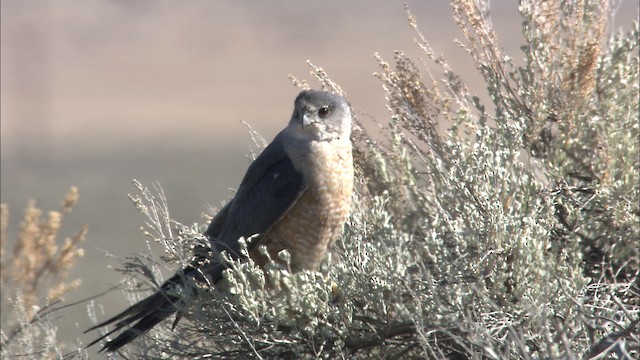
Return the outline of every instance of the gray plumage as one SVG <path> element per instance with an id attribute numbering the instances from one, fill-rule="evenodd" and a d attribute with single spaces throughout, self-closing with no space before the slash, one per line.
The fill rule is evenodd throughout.
<path id="1" fill-rule="evenodd" d="M 341 232 L 349 210 L 353 181 L 353 172 L 350 137 L 351 125 L 351 113 L 348 104 L 342 97 L 321 91 L 303 91 L 296 97 L 294 111 L 287 127 L 279 133 L 249 167 L 233 199 L 214 216 L 205 234 L 216 252 L 227 251 L 232 258 L 240 258 L 238 238 L 256 236 L 248 245 L 250 255 L 259 264 L 263 264 L 264 260 L 256 249 L 260 245 L 265 245 L 273 256 L 283 249 L 287 249 L 292 255 L 292 267 L 294 271 L 305 269 L 315 270 Z M 114 351 L 130 342 L 177 311 L 174 304 L 180 299 L 169 291 L 205 273 L 214 284 L 221 279 L 225 266 L 214 258 L 205 261 L 200 257 L 196 257 L 191 265 L 176 274 L 164 283 L 158 291 L 119 314 L 87 330 L 86 332 L 115 322 L 114 329 L 92 342 L 88 346 L 95 344 L 113 333 L 123 330 L 116 338 L 106 343 L 101 351 Z"/>

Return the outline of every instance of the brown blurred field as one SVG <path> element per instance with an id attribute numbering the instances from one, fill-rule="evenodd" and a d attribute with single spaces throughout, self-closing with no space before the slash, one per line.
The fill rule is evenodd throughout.
<path id="1" fill-rule="evenodd" d="M 118 262 L 104 253 L 109 252 L 121 258 L 146 249 L 145 238 L 138 229 L 144 220 L 126 196 L 135 190 L 130 181 L 135 178 L 148 185 L 158 180 L 166 192 L 174 219 L 186 223 L 201 221 L 201 213 L 229 198 L 249 162 L 247 155 L 254 147 L 243 121 L 251 125 L 269 141 L 288 120 L 297 91 L 287 76 L 311 80 L 306 59 L 323 68 L 345 89 L 354 108 L 373 133 L 377 130 L 372 118 L 383 124 L 387 118 L 383 90 L 372 74 L 379 68 L 372 55 L 377 52 L 390 62 L 396 49 L 420 58 L 401 1 L 325 1 L 312 3 L 288 1 L 253 2 L 161 1 L 1 1 L 1 198 L 11 209 L 11 234 L 15 236 L 23 207 L 33 197 L 44 210 L 56 208 L 70 186 L 75 185 L 80 189 L 80 202 L 64 222 L 62 233 L 69 236 L 87 222 L 90 226 L 84 256 L 70 277 L 83 279 L 81 288 L 65 297 L 70 302 L 101 292 L 120 281 L 119 274 L 107 268 Z M 462 37 L 452 20 L 447 1 L 408 1 L 418 23 L 436 51 L 442 53 L 475 93 L 483 95 L 482 83 L 465 54 L 452 40 Z M 516 1 L 494 1 L 491 14 L 505 52 L 519 62 L 522 39 Z M 76 306 L 59 313 L 60 339 L 71 343 L 90 324 L 84 306 Z M 616 13 L 615 26 L 627 28 L 638 15 L 637 1 L 621 0 Z M 98 299 L 109 316 L 125 306 L 124 297 L 117 291 Z"/>

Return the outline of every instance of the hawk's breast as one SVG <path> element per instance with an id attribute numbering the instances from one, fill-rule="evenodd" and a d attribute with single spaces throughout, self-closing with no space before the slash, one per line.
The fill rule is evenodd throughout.
<path id="1" fill-rule="evenodd" d="M 292 271 L 307 269 L 316 270 L 324 258 L 327 252 L 341 234 L 350 209 L 353 181 L 353 169 L 351 144 L 348 140 L 318 141 L 311 142 L 306 152 L 298 157 L 292 156 L 293 165 L 306 177 L 307 189 L 300 198 L 275 226 L 263 237 L 261 244 L 266 245 L 272 258 L 277 259 L 277 254 L 283 249 L 287 249 L 291 255 Z"/>

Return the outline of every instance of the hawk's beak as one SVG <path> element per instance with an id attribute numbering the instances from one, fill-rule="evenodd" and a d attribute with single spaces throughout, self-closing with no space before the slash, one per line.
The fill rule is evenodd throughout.
<path id="1" fill-rule="evenodd" d="M 303 128 L 305 128 L 315 122 L 315 119 L 308 114 L 304 114 L 302 120 L 302 124 Z"/>

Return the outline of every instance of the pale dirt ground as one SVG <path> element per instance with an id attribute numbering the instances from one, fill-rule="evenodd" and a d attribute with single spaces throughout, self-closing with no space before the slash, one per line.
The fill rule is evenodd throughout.
<path id="1" fill-rule="evenodd" d="M 56 208 L 71 184 L 80 187 L 80 203 L 64 222 L 62 235 L 69 236 L 87 222 L 91 229 L 83 246 L 86 252 L 69 278 L 82 278 L 83 286 L 65 298 L 70 302 L 98 293 L 121 280 L 120 275 L 107 267 L 118 264 L 105 251 L 121 258 L 145 250 L 145 238 L 138 229 L 144 220 L 126 196 L 135 190 L 130 181 L 135 178 L 148 185 L 159 180 L 166 192 L 173 218 L 184 223 L 201 221 L 200 213 L 228 199 L 245 171 L 252 143 L 242 120 L 250 124 L 269 141 L 288 120 L 297 89 L 292 86 L 288 74 L 310 80 L 306 59 L 324 68 L 346 91 L 355 110 L 384 123 L 388 118 L 382 88 L 372 74 L 379 69 L 372 55 L 377 52 L 390 62 L 396 49 L 419 58 L 401 1 L 325 1 L 312 3 L 291 1 L 247 2 L 163 1 L 151 2 L 79 0 L 68 1 L 2 0 L 1 5 L 1 199 L 12 209 L 11 234 L 15 235 L 19 219 L 28 199 L 34 198 L 44 210 Z M 447 1 L 408 1 L 423 32 L 438 53 L 442 53 L 475 93 L 486 96 L 469 58 L 452 41 L 462 36 L 451 18 L 451 11 Z M 516 1 L 493 1 L 492 16 L 505 52 L 517 61 L 521 58 L 519 49 L 522 39 Z M 59 312 L 60 339 L 71 343 L 90 323 L 83 304 Z M 615 25 L 628 27 L 638 13 L 637 1 L 621 0 Z M 116 291 L 98 300 L 110 316 L 127 305 L 122 293 Z"/>

